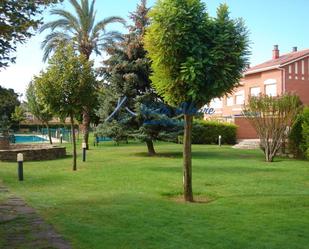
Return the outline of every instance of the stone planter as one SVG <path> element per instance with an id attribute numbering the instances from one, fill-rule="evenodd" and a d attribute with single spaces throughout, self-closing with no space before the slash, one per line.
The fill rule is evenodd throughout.
<path id="1" fill-rule="evenodd" d="M 0 136 L 0 150 L 4 150 L 9 149 L 10 145 L 9 138 L 7 137 Z"/>

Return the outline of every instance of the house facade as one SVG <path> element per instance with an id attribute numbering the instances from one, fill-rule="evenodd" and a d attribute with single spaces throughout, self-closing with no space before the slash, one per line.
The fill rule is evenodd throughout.
<path id="1" fill-rule="evenodd" d="M 272 59 L 263 63 L 247 69 L 243 77 L 240 82 L 240 86 L 236 88 L 232 94 L 221 99 L 216 99 L 211 102 L 210 106 L 215 108 L 215 114 L 211 116 L 205 116 L 206 119 L 213 118 L 220 119 L 229 122 L 234 122 L 238 127 L 238 131 L 237 135 L 238 139 L 258 138 L 255 131 L 248 121 L 243 117 L 242 112 L 244 105 L 248 103 L 249 96 L 257 96 L 260 94 L 264 94 L 272 96 L 281 95 L 288 92 L 297 94 L 305 105 L 309 105 L 309 49 L 298 51 L 296 46 L 290 53 L 280 55 L 278 45 L 275 45 L 272 54 Z"/>

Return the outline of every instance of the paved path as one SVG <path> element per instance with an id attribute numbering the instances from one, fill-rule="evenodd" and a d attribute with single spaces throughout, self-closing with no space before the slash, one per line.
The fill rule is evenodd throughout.
<path id="1" fill-rule="evenodd" d="M 34 209 L 30 207 L 20 198 L 10 196 L 7 188 L 3 187 L 0 182 L 0 248 L 3 249 L 70 249 L 72 248 L 67 241 L 66 241 L 54 230 L 52 226 L 48 224 L 36 213 Z"/>

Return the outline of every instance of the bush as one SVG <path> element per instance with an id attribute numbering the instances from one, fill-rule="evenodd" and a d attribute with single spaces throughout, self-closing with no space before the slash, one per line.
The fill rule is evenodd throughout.
<path id="1" fill-rule="evenodd" d="M 111 121 L 113 122 L 106 122 L 102 124 L 100 124 L 97 128 L 96 135 L 111 138 L 118 146 L 121 141 L 128 143 L 128 136 L 127 127 L 125 127 L 122 123 L 118 122 L 115 120 Z"/>
<path id="2" fill-rule="evenodd" d="M 288 146 L 289 152 L 293 154 L 295 158 L 301 158 L 305 156 L 301 147 L 303 141 L 302 133 L 302 129 L 303 117 L 302 113 L 298 115 L 295 122 L 292 127 L 289 137 Z"/>
<path id="3" fill-rule="evenodd" d="M 301 158 L 306 157 L 309 159 L 309 106 L 308 106 L 304 108 L 302 113 L 298 116 L 296 121 L 292 127 L 292 129 L 289 138 L 289 150 L 293 153 L 295 157 Z"/>
<path id="4" fill-rule="evenodd" d="M 192 143 L 195 144 L 218 144 L 218 138 L 220 134 L 222 137 L 222 141 L 221 139 L 222 144 L 235 144 L 236 142 L 236 136 L 237 126 L 233 124 L 227 123 L 223 123 L 215 121 L 213 121 L 196 120 L 193 124 L 192 135 Z"/>
<path id="5" fill-rule="evenodd" d="M 308 160 L 309 158 L 309 106 L 308 106 L 304 108 L 302 121 L 302 135 L 303 141 L 301 145 L 301 147 L 304 152 L 304 153 Z"/>

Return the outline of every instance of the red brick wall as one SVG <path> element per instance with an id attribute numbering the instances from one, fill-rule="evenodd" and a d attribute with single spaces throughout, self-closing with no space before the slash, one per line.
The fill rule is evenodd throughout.
<path id="1" fill-rule="evenodd" d="M 256 139 L 258 138 L 257 134 L 255 130 L 247 119 L 243 117 L 235 117 L 235 124 L 238 126 L 237 131 L 237 139 Z"/>
<path id="2" fill-rule="evenodd" d="M 284 67 L 286 73 L 285 82 L 285 91 L 288 92 L 293 92 L 297 94 L 305 105 L 309 105 L 309 56 L 307 57 Z M 302 72 L 302 61 L 304 61 L 304 72 Z M 298 69 L 297 74 L 295 71 L 295 64 L 297 64 Z M 289 66 L 291 66 L 291 72 L 289 72 Z"/>

